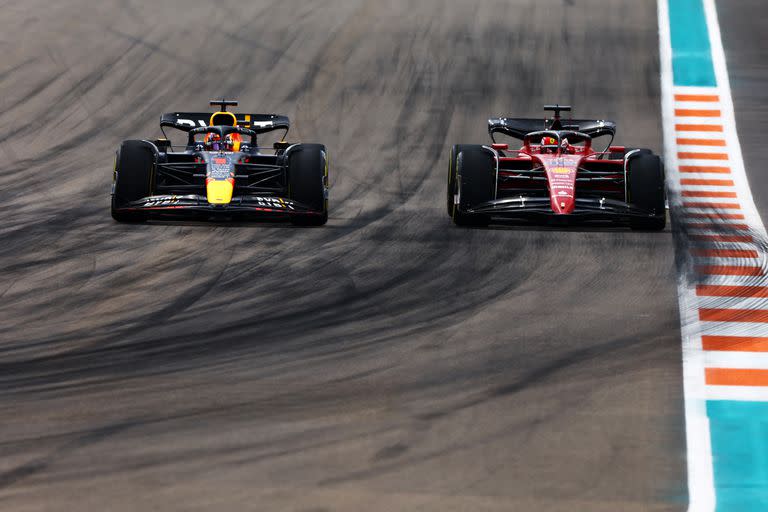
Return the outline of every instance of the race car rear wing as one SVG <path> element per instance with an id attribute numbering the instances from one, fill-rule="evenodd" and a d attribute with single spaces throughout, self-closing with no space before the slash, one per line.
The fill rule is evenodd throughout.
<path id="1" fill-rule="evenodd" d="M 551 129 L 551 124 L 541 119 L 519 118 L 492 118 L 488 120 L 488 132 L 494 142 L 495 142 L 494 134 L 499 133 L 521 140 L 523 140 L 527 134 L 538 131 Z M 563 129 L 576 131 L 587 134 L 594 138 L 609 135 L 613 137 L 616 131 L 616 125 L 613 121 L 597 120 L 574 120 L 562 120 Z"/>
<path id="2" fill-rule="evenodd" d="M 290 122 L 287 116 L 267 114 L 236 114 L 237 125 L 252 130 L 258 134 L 270 132 L 276 130 L 283 130 L 287 133 L 290 127 Z M 207 127 L 212 114 L 206 113 L 174 112 L 176 113 L 166 113 L 161 116 L 160 124 L 161 128 L 166 127 L 170 127 L 187 132 L 194 128 Z"/>

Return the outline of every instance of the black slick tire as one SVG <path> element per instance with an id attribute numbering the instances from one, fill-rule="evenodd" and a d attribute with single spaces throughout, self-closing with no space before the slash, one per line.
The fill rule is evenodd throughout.
<path id="1" fill-rule="evenodd" d="M 629 226 L 634 230 L 660 231 L 664 229 L 666 224 L 665 193 L 665 180 L 663 164 L 659 156 L 642 150 L 639 154 L 631 155 L 627 165 L 628 195 L 628 202 L 633 206 L 650 212 L 647 217 L 631 217 Z"/>
<path id="2" fill-rule="evenodd" d="M 288 170 L 289 198 L 320 213 L 312 215 L 296 215 L 291 217 L 291 224 L 305 226 L 318 226 L 326 224 L 328 217 L 328 201 L 326 195 L 328 180 L 328 160 L 325 146 L 320 144 L 301 144 L 290 150 L 288 157 Z"/>
<path id="3" fill-rule="evenodd" d="M 154 149 L 149 142 L 138 140 L 129 140 L 122 143 L 117 153 L 113 178 L 114 185 L 111 203 L 111 214 L 114 220 L 121 222 L 142 222 L 146 220 L 146 214 L 142 212 L 124 210 L 123 207 L 129 203 L 152 195 L 154 187 L 154 170 L 156 158 Z"/>
<path id="4" fill-rule="evenodd" d="M 449 204 L 453 221 L 456 225 L 470 227 L 484 227 L 490 223 L 490 216 L 482 214 L 472 213 L 467 212 L 477 205 L 487 202 L 493 199 L 496 178 L 494 157 L 492 153 L 479 145 L 462 145 L 453 147 L 451 161 L 452 169 L 449 173 L 453 180 L 454 194 L 458 194 L 459 204 L 455 204 L 449 188 Z M 451 187 L 451 182 L 449 177 L 449 187 Z"/>
<path id="5" fill-rule="evenodd" d="M 447 183 L 447 213 L 449 217 L 453 218 L 455 196 L 457 192 L 457 162 L 456 162 L 458 154 L 464 146 L 459 145 L 455 145 L 451 147 L 449 155 L 449 161 Z"/>

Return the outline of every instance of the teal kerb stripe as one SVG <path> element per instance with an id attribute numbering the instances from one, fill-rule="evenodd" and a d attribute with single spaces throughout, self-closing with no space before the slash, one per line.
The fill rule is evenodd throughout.
<path id="1" fill-rule="evenodd" d="M 710 426 L 715 487 L 718 512 L 768 512 L 768 402 L 707 401 L 707 410 Z"/>
<path id="2" fill-rule="evenodd" d="M 708 32 L 703 4 L 703 0 L 668 0 L 670 21 L 674 84 L 680 86 L 716 86 L 716 80 L 713 66 Z"/>

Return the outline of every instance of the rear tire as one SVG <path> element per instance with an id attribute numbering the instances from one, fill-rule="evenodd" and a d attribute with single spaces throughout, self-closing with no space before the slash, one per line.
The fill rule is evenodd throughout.
<path id="1" fill-rule="evenodd" d="M 630 222 L 630 227 L 635 230 L 643 230 L 658 231 L 663 230 L 666 224 L 665 191 L 665 181 L 663 164 L 659 156 L 642 150 L 641 153 L 633 156 L 628 163 L 627 169 L 628 189 L 628 201 L 632 206 L 653 212 L 647 217 L 631 217 Z"/>
<path id="2" fill-rule="evenodd" d="M 493 154 L 479 145 L 462 145 L 453 147 L 451 162 L 453 170 L 448 175 L 453 177 L 455 194 L 459 195 L 459 205 L 454 204 L 453 197 L 449 197 L 452 218 L 455 224 L 461 226 L 481 227 L 486 226 L 490 223 L 490 216 L 482 214 L 468 213 L 466 212 L 477 205 L 493 200 L 496 176 L 496 168 Z M 449 187 L 452 185 L 449 177 Z"/>
<path id="3" fill-rule="evenodd" d="M 625 158 L 625 156 L 631 152 L 636 151 L 633 155 L 644 154 L 652 154 L 652 151 L 650 149 L 642 148 L 625 148 L 624 153 L 609 153 L 609 159 L 616 160 L 621 160 Z"/>
<path id="4" fill-rule="evenodd" d="M 122 209 L 129 203 L 152 195 L 154 187 L 154 170 L 156 159 L 156 153 L 152 145 L 146 141 L 136 140 L 123 141 L 116 155 L 115 166 L 113 177 L 113 191 L 111 201 L 111 215 L 115 221 L 132 223 L 146 221 L 146 213 L 139 211 L 127 211 Z"/>
<path id="5" fill-rule="evenodd" d="M 316 211 L 321 213 L 317 215 L 299 215 L 291 217 L 291 223 L 295 225 L 308 226 L 318 226 L 326 224 L 328 217 L 328 201 L 326 192 L 328 181 L 328 161 L 326 147 L 320 144 L 301 144 L 291 150 L 288 157 L 288 168 L 289 198 Z"/>

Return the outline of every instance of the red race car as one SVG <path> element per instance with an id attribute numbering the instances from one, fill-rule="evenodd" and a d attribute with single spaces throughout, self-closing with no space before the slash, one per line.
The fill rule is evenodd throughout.
<path id="1" fill-rule="evenodd" d="M 616 131 L 616 123 L 600 120 L 563 120 L 560 113 L 572 110 L 570 106 L 548 105 L 544 109 L 555 113 L 551 120 L 511 118 L 490 118 L 488 129 L 493 145 L 456 145 L 451 149 L 447 191 L 447 209 L 454 222 L 462 226 L 487 226 L 492 220 L 519 219 L 543 222 L 615 221 L 639 230 L 662 230 L 666 223 L 664 168 L 660 158 L 647 149 L 632 149 L 611 145 Z M 497 133 L 523 141 L 520 149 L 510 150 L 508 144 L 496 142 Z M 605 136 L 610 140 L 602 150 L 594 150 L 593 141 Z"/>

